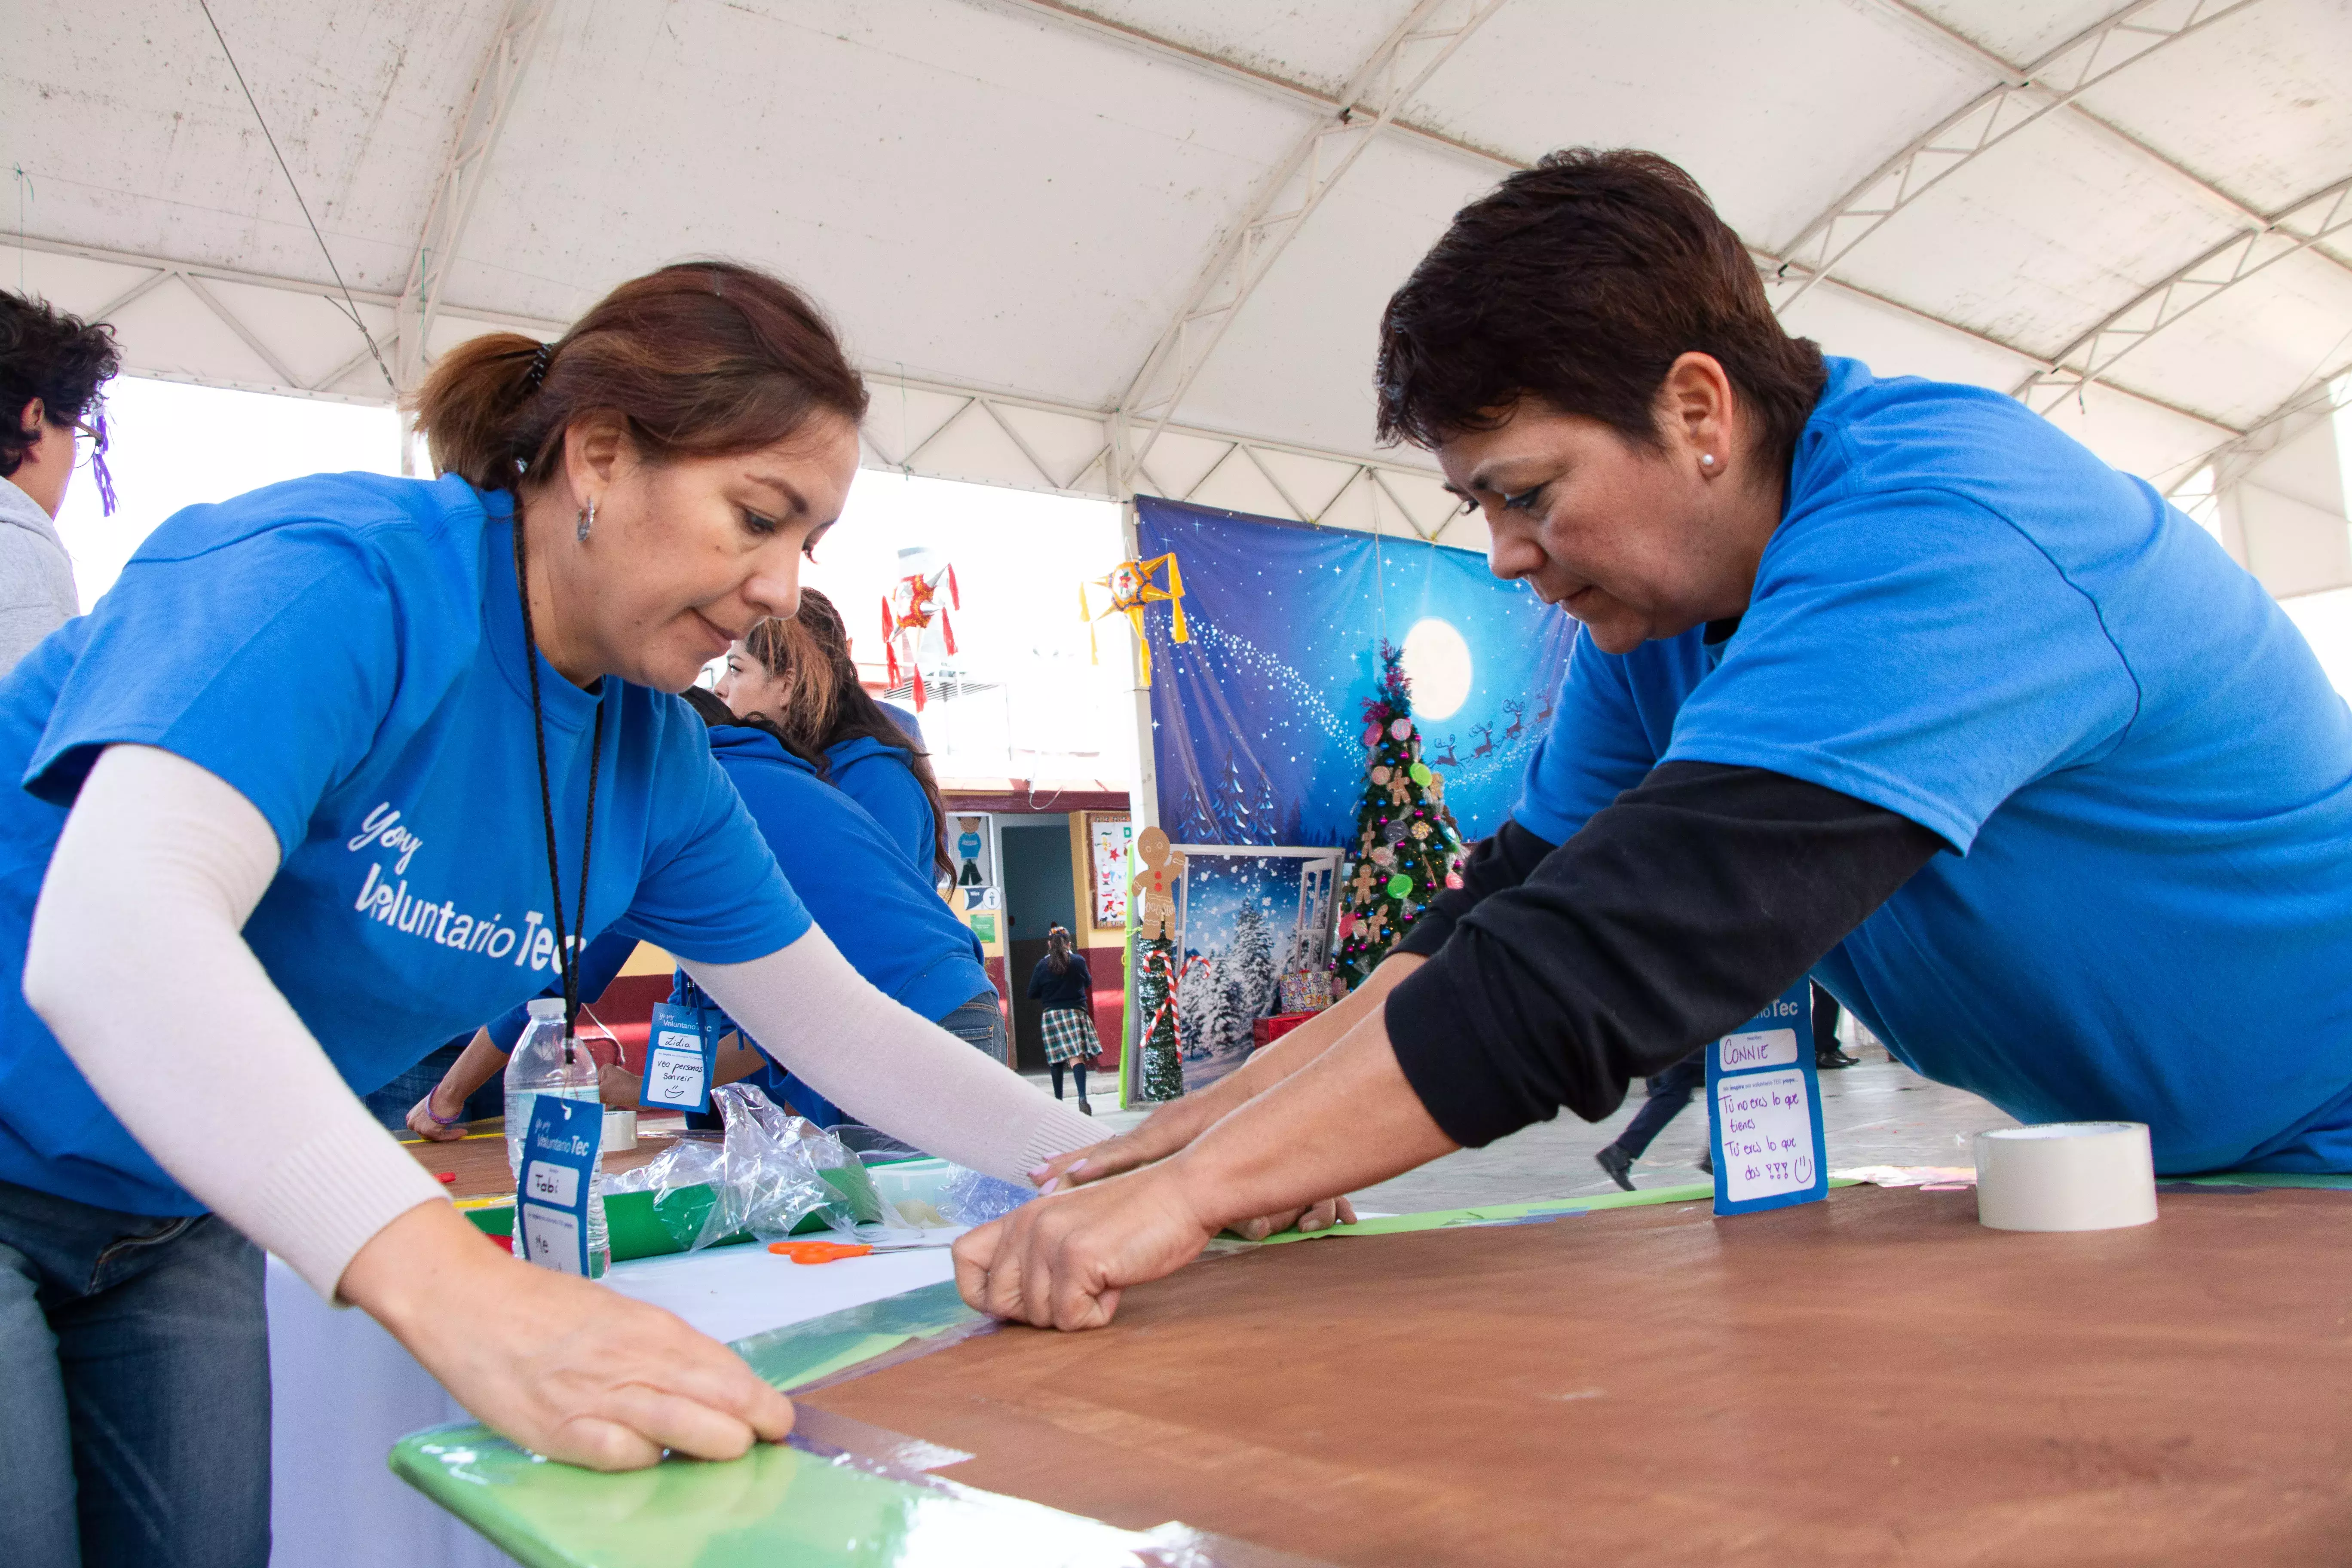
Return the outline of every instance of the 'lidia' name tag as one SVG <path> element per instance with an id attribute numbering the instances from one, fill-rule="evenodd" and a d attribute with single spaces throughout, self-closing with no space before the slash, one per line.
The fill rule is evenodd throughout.
<path id="1" fill-rule="evenodd" d="M 717 1030 L 708 1011 L 665 1003 L 654 1007 L 649 1030 L 646 1071 L 641 1103 L 704 1112 L 709 1109 L 709 1089 L 715 1064 Z"/>

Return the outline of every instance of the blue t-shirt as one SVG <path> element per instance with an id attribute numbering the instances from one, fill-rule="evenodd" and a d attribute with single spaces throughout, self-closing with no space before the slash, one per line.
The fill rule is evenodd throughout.
<path id="1" fill-rule="evenodd" d="M 1983 390 L 1907 378 L 1878 381 L 1858 362 L 1832 360 L 1830 382 L 1796 448 L 1784 518 L 1765 550 L 1750 604 L 1727 644 L 1710 651 L 1699 627 L 1612 658 L 1580 635 L 1514 816 L 1536 835 L 1559 842 L 1661 762 L 1682 761 L 1764 768 L 1852 795 L 1925 825 L 1949 845 L 1819 964 L 1814 974 L 1905 1062 L 2028 1121 L 2123 1118 L 2149 1123 L 2158 1170 L 2352 1171 L 2352 716 L 2278 605 L 2196 524 L 2014 401 Z"/>
<path id="2" fill-rule="evenodd" d="M 24 782 L 0 798 L 0 1179 L 107 1207 L 155 1215 L 201 1212 L 106 1110 L 21 996 L 28 920 L 68 806 L 99 751 L 111 742 L 152 744 L 199 764 L 236 788 L 272 825 L 285 859 L 243 932 L 265 969 L 354 1091 L 373 1091 L 455 1035 L 543 990 L 555 968 L 541 792 L 512 555 L 511 498 L 480 494 L 454 476 L 429 482 L 354 474 L 301 479 L 175 514 L 150 536 L 93 613 L 58 631 L 0 683 L 0 772 Z M 586 922 L 712 962 L 746 962 L 790 944 L 810 921 L 732 787 L 712 762 L 699 719 L 678 700 L 607 678 L 592 695 L 541 660 L 540 679 L 566 902 L 576 896 L 593 721 L 600 703 L 605 716 Z"/>
<path id="3" fill-rule="evenodd" d="M 845 793 L 885 828 L 892 842 L 927 876 L 936 868 L 938 826 L 928 796 L 912 771 L 909 753 L 901 748 L 866 737 L 858 737 L 826 749 L 831 783 Z"/>

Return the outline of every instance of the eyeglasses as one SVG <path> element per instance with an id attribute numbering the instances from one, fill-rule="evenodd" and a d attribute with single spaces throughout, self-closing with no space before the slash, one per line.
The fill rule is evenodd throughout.
<path id="1" fill-rule="evenodd" d="M 72 426 L 77 436 L 88 437 L 91 443 L 89 460 L 92 472 L 100 495 L 103 514 L 110 517 L 116 509 L 117 500 L 105 458 L 110 443 L 103 400 L 95 401 L 85 418 L 76 422 Z"/>

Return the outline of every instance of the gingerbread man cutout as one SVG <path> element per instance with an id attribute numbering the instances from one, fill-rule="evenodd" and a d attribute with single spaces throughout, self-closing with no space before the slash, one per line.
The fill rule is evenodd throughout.
<path id="1" fill-rule="evenodd" d="M 1183 871 L 1186 857 L 1172 850 L 1164 831 L 1152 826 L 1135 837 L 1135 851 L 1147 868 L 1131 879 L 1130 894 L 1134 901 L 1136 931 L 1146 940 L 1169 940 L 1175 913 L 1174 889 Z"/>
<path id="2" fill-rule="evenodd" d="M 1369 861 L 1359 862 L 1356 875 L 1350 883 L 1355 903 L 1361 904 L 1370 899 L 1374 880 L 1374 873 Z"/>

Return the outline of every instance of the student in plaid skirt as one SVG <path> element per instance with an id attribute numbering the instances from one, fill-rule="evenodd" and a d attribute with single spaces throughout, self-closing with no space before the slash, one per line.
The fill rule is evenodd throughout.
<path id="1" fill-rule="evenodd" d="M 1080 1111 L 1092 1115 L 1085 1081 L 1089 1061 L 1102 1050 L 1091 1012 L 1092 981 L 1087 961 L 1073 951 L 1071 933 L 1057 922 L 1048 929 L 1048 953 L 1037 963 L 1029 984 L 1027 996 L 1044 1003 L 1042 1027 L 1055 1099 L 1062 1099 L 1066 1066 L 1074 1073 Z"/>

